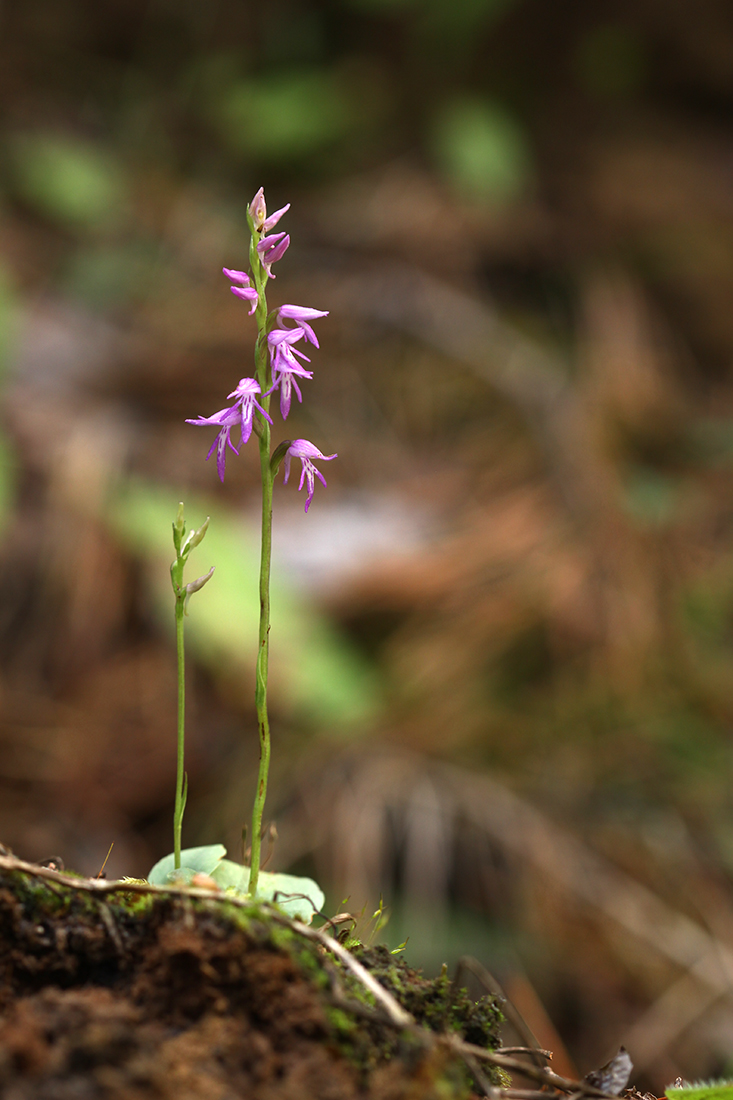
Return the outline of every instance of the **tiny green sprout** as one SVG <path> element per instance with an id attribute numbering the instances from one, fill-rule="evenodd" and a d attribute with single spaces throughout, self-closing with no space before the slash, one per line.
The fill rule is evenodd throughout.
<path id="1" fill-rule="evenodd" d="M 397 955 L 401 953 L 405 950 L 408 941 L 407 939 L 396 948 L 391 950 L 390 953 L 392 955 Z"/>
<path id="2" fill-rule="evenodd" d="M 722 1080 L 690 1083 L 684 1082 L 680 1085 L 668 1086 L 664 1092 L 668 1100 L 733 1100 L 733 1080 Z"/>
<path id="3" fill-rule="evenodd" d="M 170 567 L 172 585 L 175 597 L 178 685 L 177 771 L 174 816 L 174 856 L 176 869 L 181 867 L 181 835 L 188 790 L 188 779 L 184 769 L 185 711 L 184 617 L 188 612 L 188 604 L 192 594 L 200 590 L 210 579 L 214 572 L 213 565 L 208 573 L 187 584 L 183 580 L 184 568 L 191 551 L 201 543 L 208 528 L 209 516 L 198 529 L 192 529 L 187 536 L 183 502 L 180 501 L 173 526 L 173 542 L 177 557 Z"/>

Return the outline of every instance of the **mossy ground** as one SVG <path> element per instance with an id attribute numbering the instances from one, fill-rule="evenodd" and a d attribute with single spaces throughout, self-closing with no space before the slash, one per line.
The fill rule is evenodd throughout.
<path id="1" fill-rule="evenodd" d="M 349 1100 L 353 1097 L 450 1099 L 469 1096 L 472 1082 L 464 1065 L 444 1048 L 381 1023 L 366 989 L 327 952 L 256 906 L 244 909 L 221 900 L 122 893 L 101 897 L 12 870 L 0 870 L 0 1093 L 21 1100 L 81 1098 L 184 1100 L 235 1097 Z M 356 956 L 421 1024 L 433 1031 L 458 1034 L 477 1045 L 497 1047 L 500 1011 L 490 998 L 476 1004 L 452 989 L 447 975 L 429 981 L 383 948 L 355 947 Z"/>

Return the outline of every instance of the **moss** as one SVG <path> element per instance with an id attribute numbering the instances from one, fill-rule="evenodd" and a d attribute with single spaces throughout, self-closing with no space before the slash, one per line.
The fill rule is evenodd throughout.
<path id="1" fill-rule="evenodd" d="M 352 945 L 353 954 L 414 1018 L 417 1023 L 436 1033 L 450 1032 L 470 1043 L 494 1051 L 500 1044 L 499 1030 L 503 1017 L 496 998 L 486 995 L 476 1002 L 470 999 L 465 989 L 455 990 L 445 968 L 438 978 L 427 979 L 409 966 L 401 956 L 393 956 L 384 945 L 370 948 L 362 945 Z M 483 1071 L 491 1083 L 500 1086 L 506 1085 L 505 1077 L 498 1068 L 485 1066 Z M 392 1049 L 400 1040 L 385 1034 L 382 1041 L 382 1048 Z"/>
<path id="2" fill-rule="evenodd" d="M 327 1005 L 325 1010 L 327 1019 L 332 1032 L 340 1040 L 347 1040 L 351 1043 L 357 1024 L 355 1018 L 342 1009 L 331 1005 Z"/>

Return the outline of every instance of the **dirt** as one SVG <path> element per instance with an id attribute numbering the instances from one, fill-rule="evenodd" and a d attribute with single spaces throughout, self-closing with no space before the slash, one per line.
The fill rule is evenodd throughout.
<path id="1" fill-rule="evenodd" d="M 108 895 L 105 900 L 63 885 L 0 869 L 0 1095 L 6 1100 L 167 1100 L 234 1100 L 243 1096 L 255 1100 L 349 1100 L 356 1097 L 386 1100 L 464 1097 L 470 1094 L 469 1071 L 441 1048 L 406 1037 L 378 1021 L 367 994 L 323 950 L 256 909 L 241 910 L 222 902 L 171 896 Z M 382 948 L 357 950 L 363 962 L 420 1021 L 438 1032 L 445 1029 L 492 1047 L 498 1045 L 499 1008 L 487 998 L 477 1005 L 452 991 L 446 977 L 428 981 Z"/>

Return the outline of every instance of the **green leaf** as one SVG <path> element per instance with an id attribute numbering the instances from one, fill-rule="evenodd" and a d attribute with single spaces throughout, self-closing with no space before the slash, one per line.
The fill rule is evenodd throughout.
<path id="1" fill-rule="evenodd" d="M 325 903 L 325 895 L 317 884 L 311 878 L 279 873 L 260 872 L 257 897 L 267 901 L 272 901 L 285 911 L 292 918 L 296 918 L 310 925 L 315 913 L 322 911 Z"/>
<path id="2" fill-rule="evenodd" d="M 181 852 L 181 870 L 204 874 L 213 877 L 212 873 L 226 854 L 226 848 L 220 844 L 215 844 L 188 849 Z M 174 862 L 174 854 L 170 853 L 157 862 L 151 870 L 148 876 L 148 881 L 154 885 L 168 885 L 175 871 Z"/>
<path id="3" fill-rule="evenodd" d="M 174 853 L 169 854 L 155 864 L 148 876 L 150 884 L 165 886 L 177 879 L 189 884 L 196 873 L 208 875 L 223 890 L 229 890 L 242 897 L 247 895 L 250 873 L 250 868 L 226 859 L 225 845 L 215 844 L 181 851 L 181 869 L 175 870 L 174 865 Z M 256 900 L 274 903 L 291 917 L 310 925 L 315 913 L 323 909 L 325 902 L 325 894 L 311 878 L 260 871 Z"/>
<path id="4" fill-rule="evenodd" d="M 325 903 L 325 896 L 314 880 L 304 877 L 260 871 L 256 899 L 276 904 L 290 916 L 309 924 L 316 912 L 322 910 Z M 232 890 L 239 895 L 246 896 L 249 883 L 250 869 L 224 858 L 210 875 L 222 889 Z"/>
<path id="5" fill-rule="evenodd" d="M 222 859 L 213 872 L 211 876 L 222 889 L 229 889 L 243 895 L 247 893 L 250 869 L 227 859 Z"/>

